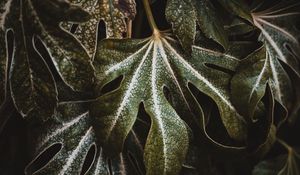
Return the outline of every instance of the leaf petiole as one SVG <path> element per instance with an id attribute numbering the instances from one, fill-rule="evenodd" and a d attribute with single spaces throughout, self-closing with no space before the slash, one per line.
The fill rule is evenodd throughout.
<path id="1" fill-rule="evenodd" d="M 153 16 L 151 8 L 149 2 L 149 0 L 143 0 L 143 4 L 145 9 L 146 15 L 150 26 L 153 32 L 153 35 L 156 35 L 160 33 L 155 21 Z"/>
<path id="2" fill-rule="evenodd" d="M 283 146 L 287 149 L 289 154 L 292 152 L 293 148 L 290 146 L 284 141 L 278 138 L 277 137 L 277 141 Z"/>

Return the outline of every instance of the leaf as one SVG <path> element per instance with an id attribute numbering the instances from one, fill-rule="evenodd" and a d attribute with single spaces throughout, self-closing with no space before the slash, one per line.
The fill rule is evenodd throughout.
<path id="1" fill-rule="evenodd" d="M 210 153 L 205 147 L 206 146 L 196 146 L 195 144 L 191 143 L 189 147 L 189 148 L 186 160 L 185 160 L 181 174 L 195 175 L 204 174 L 215 175 L 220 174 L 219 170 L 217 170 L 213 157 Z"/>
<path id="2" fill-rule="evenodd" d="M 258 99 L 257 105 L 255 110 L 251 121 L 249 121 L 248 128 L 248 137 L 247 141 L 248 145 L 248 151 L 252 152 L 252 157 L 258 159 L 263 158 L 269 152 L 276 140 L 277 127 L 279 128 L 278 120 L 277 117 L 280 116 L 280 119 L 285 119 L 287 114 L 285 110 L 282 112 L 276 108 L 275 108 L 276 102 L 273 95 L 271 90 L 269 84 L 266 84 L 265 88 L 265 92 L 264 96 Z"/>
<path id="3" fill-rule="evenodd" d="M 86 112 L 81 114 L 72 120 L 63 123 L 57 126 L 44 126 L 44 131 L 49 132 L 41 134 L 41 139 L 36 147 L 36 154 L 33 156 L 37 157 L 49 147 L 56 143 L 61 143 L 62 147 L 60 151 L 48 162 L 46 166 L 36 172 L 29 172 L 30 169 L 24 170 L 28 173 L 43 174 L 80 174 L 84 159 L 87 153 L 90 148 L 95 142 L 94 132 L 89 122 L 89 114 Z M 72 110 L 72 105 L 64 105 L 67 106 L 57 110 L 62 112 L 56 115 L 72 115 L 70 116 L 61 116 L 68 118 L 75 117 L 73 113 L 75 112 L 74 109 L 78 112 L 79 107 L 75 105 Z M 97 160 L 99 160 L 99 170 L 103 165 L 104 161 L 101 161 L 101 150 L 97 150 L 98 154 Z"/>
<path id="4" fill-rule="evenodd" d="M 261 36 L 266 45 L 269 54 L 272 60 L 279 60 L 285 63 L 292 69 L 300 76 L 299 63 L 300 47 L 299 40 L 299 30 L 297 30 L 296 24 L 299 18 L 300 14 L 300 3 L 288 3 L 292 1 L 282 1 L 273 7 L 259 12 L 253 12 L 252 14 L 254 22 L 254 25 L 258 27 L 261 31 Z"/>
<path id="5" fill-rule="evenodd" d="M 225 29 L 230 36 L 240 35 L 244 35 L 254 31 L 256 28 L 254 26 L 250 25 L 247 24 L 238 18 L 235 18 L 231 20 L 230 23 L 224 26 Z"/>
<path id="6" fill-rule="evenodd" d="M 2 15 L 2 32 L 0 33 L 5 33 L 9 27 L 13 27 L 12 31 L 20 31 L 18 32 L 14 32 L 14 36 L 20 40 L 15 40 L 14 46 L 14 50 L 10 72 L 10 85 L 14 102 L 16 107 L 24 118 L 26 116 L 33 111 L 38 111 L 38 114 L 42 114 L 46 118 L 52 115 L 56 106 L 56 96 L 57 94 L 55 84 L 52 76 L 47 66 L 40 56 L 35 52 L 34 47 L 29 47 L 32 45 L 33 39 L 25 40 L 27 36 L 23 36 L 23 32 L 24 26 L 22 22 L 14 19 L 14 15 L 15 16 L 19 15 L 17 11 L 11 12 L 11 8 L 20 8 L 17 4 L 22 2 L 12 1 L 6 1 L 5 5 L 6 11 Z M 8 48 L 6 46 L 3 48 L 5 53 L 4 58 L 6 60 L 8 56 L 6 53 Z M 3 37 L 1 42 L 6 41 L 4 37 Z M 27 53 L 28 50 L 32 51 L 32 53 Z M 11 23 L 13 19 L 15 20 L 14 23 Z"/>
<path id="7" fill-rule="evenodd" d="M 87 49 L 90 55 L 93 55 L 95 52 L 95 48 L 97 44 L 97 40 L 98 24 L 101 19 L 106 23 L 106 33 L 107 37 L 112 38 L 123 38 L 125 33 L 127 32 L 127 26 L 125 19 L 133 20 L 135 16 L 136 12 L 136 5 L 134 0 L 71 0 L 71 2 L 80 4 L 80 5 L 91 14 L 91 19 L 85 23 L 79 25 L 75 33 L 76 37 L 80 40 Z"/>
<path id="8" fill-rule="evenodd" d="M 35 0 L 22 1 L 16 0 L 18 1 L 12 1 L 9 12 L 10 19 L 5 21 L 8 23 L 5 28 L 12 28 L 15 35 L 15 39 L 17 47 L 24 47 L 25 54 L 31 54 L 31 51 L 36 50 L 33 42 L 33 38 L 36 39 L 41 40 L 49 52 L 56 68 L 63 80 L 73 89 L 77 91 L 83 91 L 89 88 L 93 80 L 93 68 L 87 54 L 83 48 L 73 35 L 59 27 L 61 21 L 68 21 L 81 22 L 88 19 L 88 13 L 84 11 L 79 7 L 71 4 L 64 0 L 47 0 L 42 2 Z M 14 52 L 21 52 L 19 48 Z M 23 56 L 21 60 L 25 60 L 26 56 Z M 30 62 L 29 58 L 26 62 Z"/>
<path id="9" fill-rule="evenodd" d="M 292 103 L 294 99 L 294 91 L 291 80 L 289 76 L 282 66 L 281 63 L 277 59 L 273 57 L 272 53 L 268 45 L 266 45 L 267 53 L 266 53 L 269 58 L 270 62 L 270 66 L 272 74 L 272 80 L 270 83 L 271 86 L 274 92 L 275 99 L 288 109 L 290 109 L 292 105 Z"/>
<path id="10" fill-rule="evenodd" d="M 299 152 L 295 149 L 290 147 L 287 154 L 279 155 L 278 157 L 260 162 L 258 165 L 256 165 L 252 173 L 254 175 L 299 175 L 300 173 L 300 156 Z"/>
<path id="11" fill-rule="evenodd" d="M 265 93 L 266 86 L 270 76 L 270 71 L 269 58 L 266 58 L 265 54 L 265 48 L 262 46 L 247 57 L 243 60 L 241 62 L 240 66 L 238 67 L 236 75 L 233 77 L 231 82 L 232 96 L 233 103 L 234 103 L 244 116 L 248 116 L 253 117 L 255 109 Z"/>
<path id="12" fill-rule="evenodd" d="M 259 48 L 250 55 L 241 61 L 240 67 L 239 65 L 236 75 L 232 79 L 231 83 L 232 95 L 232 100 L 234 104 L 243 116 L 249 116 L 254 122 L 254 112 L 265 93 L 267 83 L 269 83 L 273 91 L 276 100 L 277 100 L 287 108 L 291 106 L 291 102 L 293 99 L 293 88 L 289 77 L 278 61 L 278 60 L 271 57 L 269 51 L 264 45 Z"/>
<path id="13" fill-rule="evenodd" d="M 43 121 L 53 114 L 57 101 L 57 92 L 55 83 L 52 74 L 43 57 L 37 49 L 35 45 L 36 40 L 41 40 L 49 52 L 59 73 L 65 82 L 71 87 L 76 90 L 84 90 L 91 86 L 93 78 L 93 68 L 87 55 L 81 46 L 73 36 L 59 27 L 59 23 L 66 20 L 77 21 L 87 18 L 87 13 L 76 6 L 71 5 L 65 1 L 50 1 L 48 0 L 41 2 L 35 0 L 19 1 L 8 0 L 4 6 L 6 10 L 1 17 L 2 30 L 6 30 L 11 29 L 14 35 L 14 49 L 9 78 L 12 96 L 16 107 L 23 117 L 30 115 L 39 116 Z"/>
<path id="14" fill-rule="evenodd" d="M 6 35 L 4 31 L 1 28 L 0 30 L 0 106 L 2 105 L 5 99 L 6 93 L 7 72 L 7 57 L 6 48 L 5 35 Z"/>
<path id="15" fill-rule="evenodd" d="M 222 5 L 223 6 L 229 11 L 227 12 L 233 13 L 233 14 L 243 18 L 249 21 L 250 22 L 252 22 L 252 18 L 251 16 L 250 9 L 243 0 L 219 0 L 219 1 Z"/>
<path id="16" fill-rule="evenodd" d="M 228 41 L 226 33 L 213 5 L 209 1 L 205 0 L 168 0 L 166 8 L 166 17 L 168 22 L 172 24 L 172 28 L 174 32 L 179 39 L 181 43 L 184 48 L 190 50 L 191 46 L 194 42 L 196 34 L 196 28 L 197 23 L 203 33 L 209 38 L 213 39 L 220 44 L 226 49 L 228 45 Z"/>
<path id="17" fill-rule="evenodd" d="M 108 158 L 102 148 L 98 146 L 93 127 L 91 122 L 91 118 L 88 111 L 85 110 L 82 103 L 63 103 L 65 104 L 60 104 L 55 115 L 56 120 L 53 119 L 37 127 L 31 127 L 31 136 L 34 141 L 32 145 L 35 145 L 34 148 L 33 160 L 28 164 L 25 170 L 25 174 L 72 174 L 77 175 L 82 174 L 82 170 L 87 154 L 91 147 L 96 147 L 93 160 L 90 165 L 85 174 L 90 175 L 108 175 L 111 169 L 113 174 L 120 172 L 125 173 L 126 169 L 126 154 L 121 154 L 116 157 Z M 34 169 L 39 160 L 40 156 L 49 150 L 54 144 L 61 144 L 60 150 L 42 167 L 38 169 Z M 136 148 L 135 143 L 130 140 L 130 145 Z M 109 158 L 112 161 L 110 166 L 108 162 Z"/>
<path id="18" fill-rule="evenodd" d="M 223 72 L 214 70 L 206 66 L 205 63 L 216 64 L 221 67 L 226 66 L 230 68 L 239 63 L 236 59 L 228 55 L 223 55 L 210 50 L 198 47 L 193 48 L 193 57 L 187 60 L 179 51 L 178 44 L 166 34 L 162 33 L 146 39 L 122 40 L 108 39 L 101 42 L 98 47 L 94 62 L 99 80 L 99 89 L 111 82 L 118 77 L 123 76 L 123 80 L 118 88 L 101 96 L 91 107 L 91 113 L 94 118 L 95 128 L 105 147 L 118 151 L 122 150 L 122 146 L 125 139 L 134 124 L 140 104 L 143 104 L 147 113 L 151 118 L 151 127 L 149 132 L 145 149 L 145 159 L 147 172 L 151 174 L 176 174 L 180 170 L 182 162 L 185 156 L 188 144 L 187 130 L 185 123 L 168 101 L 164 95 L 163 89 L 167 88 L 182 108 L 177 110 L 179 111 L 190 106 L 185 98 L 192 96 L 188 87 L 188 83 L 195 85 L 199 90 L 208 95 L 215 100 L 219 108 L 223 122 L 230 136 L 235 139 L 239 140 L 243 140 L 245 136 L 245 124 L 230 102 L 228 96 L 228 92 L 225 90 L 230 76 Z M 221 79 L 216 77 L 224 77 Z"/>
<path id="19" fill-rule="evenodd" d="M 10 7 L 12 2 L 8 0 L 6 0 L 0 2 L 0 108 L 6 98 L 7 90 L 8 76 L 7 74 L 9 65 L 8 60 L 9 55 L 8 51 L 8 47 L 7 34 L 8 30 L 6 30 L 7 20 L 9 13 Z"/>

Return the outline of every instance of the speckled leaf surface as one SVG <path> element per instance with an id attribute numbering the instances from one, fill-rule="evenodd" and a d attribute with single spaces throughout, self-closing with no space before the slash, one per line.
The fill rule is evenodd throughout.
<path id="1" fill-rule="evenodd" d="M 89 122 L 89 116 L 88 112 L 76 114 L 81 111 L 79 105 L 67 104 L 59 107 L 55 117 L 62 118 L 66 121 L 56 124 L 52 124 L 49 126 L 45 126 L 38 139 L 34 157 L 36 157 L 52 145 L 59 143 L 62 144 L 62 147 L 56 155 L 48 162 L 46 166 L 36 172 L 30 172 L 30 168 L 26 170 L 28 174 L 34 173 L 35 174 L 80 174 L 83 163 L 86 155 L 91 146 L 96 143 L 95 142 L 94 132 Z M 99 169 L 105 164 L 101 160 L 101 150 L 96 150 L 99 151 L 97 159 L 97 165 L 99 161 Z"/>
<path id="2" fill-rule="evenodd" d="M 226 49 L 228 44 L 228 39 L 222 23 L 214 7 L 210 1 L 204 0 L 168 0 L 167 3 L 165 15 L 166 14 L 167 21 L 172 24 L 172 28 L 175 34 L 179 39 L 182 45 L 185 49 L 189 49 L 194 42 L 195 37 L 196 33 L 196 29 L 197 25 L 198 25 L 203 33 L 209 38 L 211 38 L 220 44 Z"/>
<path id="3" fill-rule="evenodd" d="M 233 71 L 239 63 L 239 60 L 235 57 L 231 56 L 230 54 L 218 52 L 200 47 L 194 46 L 192 54 L 192 59 L 188 61 L 191 65 L 195 66 L 195 68 L 204 79 L 202 79 L 199 75 L 194 79 L 188 76 L 186 77 L 190 83 L 194 84 L 200 91 L 208 95 L 214 100 L 218 107 L 220 114 L 221 119 L 230 137 L 234 139 L 242 141 L 245 137 L 247 135 L 245 129 L 245 122 L 242 116 L 237 112 L 235 108 L 232 104 L 230 100 L 230 96 L 229 89 L 228 85 L 231 78 L 233 78 L 229 74 L 213 68 L 207 65 L 214 65 L 218 67 Z M 188 72 L 181 72 L 184 76 L 188 75 Z"/>
<path id="4" fill-rule="evenodd" d="M 5 11 L 1 16 L 1 30 L 5 32 L 10 28 L 13 32 L 14 38 L 12 62 L 9 76 L 11 91 L 15 106 L 23 117 L 30 115 L 42 117 L 43 121 L 53 114 L 57 101 L 57 91 L 53 76 L 44 58 L 37 49 L 35 44 L 36 40 L 41 40 L 51 55 L 52 60 L 60 75 L 67 84 L 75 90 L 85 90 L 91 85 L 93 78 L 93 68 L 88 56 L 83 48 L 73 36 L 59 27 L 59 22 L 68 20 L 75 21 L 80 21 L 87 18 L 88 14 L 76 6 L 71 5 L 66 1 L 50 1 L 48 0 L 40 2 L 33 0 L 24 1 L 22 0 L 8 0 L 4 6 Z"/>
<path id="5" fill-rule="evenodd" d="M 140 40 L 115 40 L 111 39 L 102 41 L 98 47 L 94 62 L 99 82 L 99 89 L 119 76 L 123 77 L 120 87 L 99 97 L 97 102 L 92 105 L 91 112 L 95 120 L 94 122 L 96 131 L 102 139 L 104 144 L 116 150 L 120 151 L 123 143 L 127 135 L 135 122 L 139 106 L 142 102 L 145 107 L 146 112 L 151 116 L 151 126 L 145 148 L 145 161 L 148 174 L 176 174 L 180 169 L 188 144 L 187 129 L 182 119 L 168 101 L 164 95 L 163 88 L 169 89 L 172 94 L 178 97 L 177 99 L 182 102 L 182 107 L 189 105 L 185 98 L 190 94 L 188 87 L 188 83 L 195 85 L 199 90 L 208 95 L 216 101 L 220 111 L 223 123 L 231 137 L 238 140 L 243 140 L 245 137 L 245 124 L 229 100 L 228 91 L 224 90 L 227 85 L 230 76 L 226 73 L 209 68 L 204 65 L 206 63 L 216 64 L 219 66 L 231 69 L 239 63 L 234 57 L 198 47 L 193 47 L 193 57 L 188 59 L 177 50 L 180 50 L 176 42 L 166 34 L 162 34 L 159 36 L 153 36 L 149 38 Z M 216 77 L 224 77 L 221 79 Z"/>
<path id="6" fill-rule="evenodd" d="M 267 51 L 265 46 L 261 46 L 260 48 L 255 51 L 250 55 L 241 61 L 236 73 L 231 81 L 231 86 L 232 100 L 242 114 L 245 116 L 253 117 L 255 110 L 258 104 L 261 100 L 265 94 L 266 85 L 269 83 L 273 91 L 274 98 L 287 107 L 288 107 L 293 99 L 293 89 L 291 81 L 289 77 L 285 71 L 277 60 L 272 59 Z"/>
<path id="7" fill-rule="evenodd" d="M 7 32 L 8 32 L 7 28 L 9 24 L 8 25 L 8 20 L 10 17 L 10 10 L 12 2 L 13 1 L 6 0 L 4 0 L 0 2 L 0 106 L 2 105 L 5 99 L 8 94 L 6 94 L 7 92 L 8 74 L 7 76 L 8 70 L 8 66 L 9 68 L 8 62 L 9 58 L 8 57 L 8 49 Z"/>
<path id="8" fill-rule="evenodd" d="M 265 48 L 261 47 L 253 53 L 241 61 L 240 65 L 237 70 L 237 72 L 232 79 L 231 84 L 232 101 L 234 103 L 244 116 L 248 116 L 251 118 L 253 117 L 255 109 L 265 93 L 266 86 L 269 79 L 270 73 L 269 59 L 266 57 Z"/>
<path id="9" fill-rule="evenodd" d="M 81 6 L 91 14 L 90 20 L 83 24 L 79 25 L 75 33 L 77 37 L 83 44 L 87 49 L 90 55 L 94 55 L 97 42 L 98 24 L 100 20 L 104 21 L 106 25 L 106 33 L 107 37 L 112 38 L 122 38 L 126 35 L 127 29 L 127 25 L 125 19 L 133 20 L 135 16 L 136 12 L 136 5 L 134 0 L 71 0 L 71 2 L 78 4 Z"/>
<path id="10" fill-rule="evenodd" d="M 261 35 L 262 39 L 266 43 L 268 52 L 272 60 L 279 60 L 285 63 L 299 75 L 300 75 L 299 64 L 300 47 L 299 40 L 299 29 L 297 29 L 296 25 L 299 20 L 300 14 L 300 3 L 291 3 L 283 1 L 273 7 L 262 11 L 257 12 L 253 12 L 252 15 L 254 21 L 254 25 L 258 27 L 261 31 Z"/>
<path id="11" fill-rule="evenodd" d="M 33 41 L 33 38 L 41 40 L 47 49 L 58 72 L 67 85 L 77 91 L 82 91 L 87 89 L 91 85 L 93 78 L 93 69 L 88 55 L 80 43 L 76 40 L 74 36 L 60 27 L 60 22 L 65 21 L 81 22 L 89 18 L 88 13 L 84 11 L 79 7 L 71 4 L 64 0 L 50 0 L 42 1 L 30 0 L 26 1 L 12 0 L 11 8 L 15 9 L 10 11 L 14 16 L 9 20 L 12 24 L 7 26 L 7 28 L 12 27 L 16 38 L 16 45 L 23 47 L 27 54 L 31 54 L 35 49 L 35 45 Z M 19 48 L 15 52 L 22 52 Z M 19 60 L 26 60 L 25 56 Z M 27 57 L 29 63 L 31 56 Z"/>
<path id="12" fill-rule="evenodd" d="M 108 157 L 99 145 L 95 136 L 95 132 L 93 128 L 91 118 L 88 111 L 85 110 L 82 103 L 63 103 L 65 104 L 60 104 L 53 118 L 39 126 L 36 126 L 31 129 L 31 136 L 34 141 L 33 159 L 28 165 L 25 170 L 25 174 L 67 174 L 78 175 L 82 174 L 83 167 L 87 154 L 92 147 L 95 147 L 94 157 L 85 173 L 87 175 L 109 175 L 110 173 L 115 174 L 121 173 L 122 174 L 127 173 L 131 174 L 127 170 L 128 163 L 125 157 L 127 154 L 121 154 L 114 157 Z M 34 168 L 38 161 L 39 157 L 56 144 L 61 144 L 61 147 L 45 165 L 39 169 Z M 136 149 L 135 142 L 131 142 L 131 146 Z M 107 163 L 110 158 L 111 164 Z"/>
<path id="13" fill-rule="evenodd" d="M 294 89 L 290 78 L 288 74 L 283 67 L 277 57 L 272 57 L 274 56 L 272 50 L 269 45 L 266 45 L 266 58 L 269 59 L 271 72 L 272 72 L 271 77 L 272 81 L 270 83 L 271 87 L 273 90 L 275 99 L 277 100 L 288 109 L 290 109 L 294 96 Z"/>
<path id="14" fill-rule="evenodd" d="M 22 116 L 24 117 L 33 112 L 37 112 L 37 114 L 41 114 L 46 118 L 52 115 L 56 106 L 56 89 L 53 77 L 43 59 L 35 50 L 33 43 L 34 39 L 27 36 L 25 34 L 24 28 L 28 25 L 21 20 L 17 20 L 23 10 L 23 2 L 10 0 L 5 3 L 5 11 L 2 15 L 1 28 L 1 35 L 6 33 L 7 29 L 11 27 L 14 34 L 15 40 L 14 45 L 14 49 L 10 71 L 9 81 L 11 89 L 12 96 L 16 107 Z M 7 58 L 8 48 L 5 45 L 4 49 L 6 60 Z M 5 42 L 5 37 L 3 37 L 1 42 Z M 29 53 L 26 51 L 33 51 Z"/>

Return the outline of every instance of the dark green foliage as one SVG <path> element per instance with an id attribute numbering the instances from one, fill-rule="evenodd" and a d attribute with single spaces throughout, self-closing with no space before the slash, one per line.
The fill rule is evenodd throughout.
<path id="1" fill-rule="evenodd" d="M 295 135 L 300 132 L 299 114 L 300 104 L 300 3 L 292 0 L 260 1 L 228 0 L 137 0 L 14 0 L 0 0 L 0 174 L 48 174 L 52 175 L 65 174 L 110 175 L 114 174 L 127 175 L 174 175 L 178 174 L 187 175 L 207 174 L 230 175 L 248 174 L 259 175 L 300 175 L 300 165 L 299 140 Z"/>

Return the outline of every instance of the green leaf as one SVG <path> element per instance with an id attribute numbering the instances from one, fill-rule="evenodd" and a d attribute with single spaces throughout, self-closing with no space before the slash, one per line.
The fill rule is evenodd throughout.
<path id="1" fill-rule="evenodd" d="M 136 5 L 134 0 L 71 0 L 71 2 L 80 4 L 80 5 L 91 14 L 90 20 L 83 24 L 79 25 L 75 33 L 76 37 L 80 40 L 87 49 L 90 55 L 93 55 L 95 52 L 95 48 L 97 44 L 97 40 L 98 24 L 100 20 L 104 21 L 106 25 L 106 33 L 107 37 L 112 38 L 123 38 L 127 31 L 127 25 L 125 19 L 133 20 L 135 16 L 136 12 Z"/>
<path id="2" fill-rule="evenodd" d="M 271 72 L 269 57 L 266 57 L 266 52 L 264 46 L 262 46 L 247 57 L 241 61 L 240 65 L 237 70 L 237 72 L 232 79 L 231 84 L 232 101 L 237 107 L 244 116 L 248 116 L 254 120 L 253 117 L 256 108 L 258 104 L 261 100 L 265 93 L 266 85 L 269 80 Z"/>
<path id="3" fill-rule="evenodd" d="M 249 33 L 250 32 L 254 31 L 256 28 L 252 25 L 247 24 L 240 19 L 238 18 L 233 18 L 230 22 L 230 23 L 224 26 L 225 29 L 230 36 L 240 35 L 244 35 Z"/>
<path id="4" fill-rule="evenodd" d="M 265 87 L 265 92 L 264 97 L 259 98 L 253 115 L 252 120 L 248 121 L 248 137 L 247 141 L 248 145 L 248 151 L 252 152 L 252 156 L 258 159 L 262 158 L 269 152 L 276 140 L 277 126 L 279 127 L 278 116 L 280 116 L 280 119 L 285 119 L 287 114 L 285 110 L 281 111 L 275 108 L 276 102 L 273 95 L 268 83 Z M 248 103 L 247 105 L 246 107 L 250 106 Z"/>
<path id="5" fill-rule="evenodd" d="M 265 43 L 270 57 L 274 60 L 279 60 L 285 63 L 292 69 L 300 76 L 299 61 L 300 50 L 299 37 L 300 36 L 296 26 L 297 21 L 299 21 L 300 13 L 300 3 L 289 3 L 289 1 L 283 1 L 277 4 L 273 7 L 259 12 L 252 13 L 254 23 L 261 31 L 261 36 Z"/>
<path id="6" fill-rule="evenodd" d="M 206 64 L 217 64 L 218 66 L 233 69 L 233 66 L 238 64 L 238 60 L 228 55 L 219 53 L 214 51 L 198 47 L 193 47 L 193 57 L 188 59 L 180 53 L 179 45 L 171 38 L 166 34 L 160 33 L 159 36 L 155 36 L 145 39 L 123 40 L 110 39 L 102 41 L 98 47 L 94 62 L 100 83 L 98 86 L 100 90 L 104 86 L 120 76 L 124 76 L 120 87 L 99 97 L 97 101 L 92 105 L 91 110 L 92 116 L 95 117 L 95 128 L 104 145 L 119 152 L 122 148 L 122 145 L 127 135 L 135 122 L 139 107 L 142 102 L 146 111 L 151 117 L 151 126 L 145 148 L 145 160 L 148 173 L 159 174 L 166 174 L 170 173 L 175 174 L 179 171 L 187 149 L 188 143 L 187 129 L 182 119 L 187 117 L 184 116 L 180 117 L 176 111 L 167 100 L 163 91 L 164 88 L 168 89 L 176 100 L 180 107 L 179 111 L 190 106 L 186 100 L 191 94 L 188 88 L 188 83 L 192 83 L 201 91 L 215 100 L 219 108 L 223 122 L 230 136 L 235 139 L 242 140 L 245 138 L 245 125 L 240 115 L 238 114 L 229 100 L 228 91 L 225 90 L 230 76 L 223 72 L 214 70 L 204 65 Z"/>
<path id="7" fill-rule="evenodd" d="M 24 47 L 24 55 L 18 59 L 25 61 L 27 57 L 27 62 L 31 63 L 34 61 L 30 61 L 31 56 L 25 56 L 31 54 L 35 50 L 35 43 L 33 42 L 33 38 L 40 40 L 44 44 L 50 55 L 59 74 L 66 84 L 76 91 L 82 91 L 87 89 L 90 87 L 94 77 L 93 74 L 93 68 L 87 53 L 85 51 L 81 44 L 76 40 L 74 36 L 60 27 L 60 22 L 65 21 L 81 22 L 88 19 L 89 16 L 87 12 L 83 11 L 80 7 L 73 5 L 66 1 L 52 0 L 46 0 L 41 2 L 36 0 L 21 1 L 17 0 L 18 1 L 13 1 L 9 11 L 11 18 L 5 22 L 7 22 L 6 28 L 12 28 L 15 35 L 15 47 L 19 47 Z M 17 48 L 16 52 L 23 52 L 21 48 Z"/>
<path id="8" fill-rule="evenodd" d="M 8 66 L 9 68 L 8 61 L 8 47 L 7 34 L 8 30 L 7 29 L 8 21 L 7 21 L 10 15 L 9 14 L 12 1 L 6 0 L 4 0 L 0 2 L 0 106 L 2 105 L 5 100 L 7 93 L 8 75 L 7 76 L 8 70 Z"/>
<path id="9" fill-rule="evenodd" d="M 0 30 L 0 106 L 2 105 L 5 99 L 6 94 L 6 90 L 7 74 L 7 59 L 6 44 L 5 40 L 6 36 L 5 37 L 6 33 L 1 29 Z"/>
<path id="10" fill-rule="evenodd" d="M 80 174 L 84 159 L 92 145 L 96 144 L 95 138 L 94 136 L 95 134 L 89 122 L 89 116 L 88 112 L 83 113 L 79 115 L 77 113 L 81 111 L 79 105 L 66 104 L 59 107 L 58 112 L 55 117 L 64 117 L 66 122 L 55 124 L 48 125 L 43 126 L 43 129 L 39 136 L 38 142 L 36 145 L 35 153 L 34 157 L 37 157 L 45 151 L 52 145 L 57 144 L 62 144 L 62 146 L 58 153 L 41 169 L 36 172 L 29 172 L 32 170 L 28 167 L 25 171 L 30 174 L 32 173 L 39 174 Z M 101 150 L 97 150 L 97 157 L 95 162 L 100 166 L 96 167 L 104 171 L 104 162 L 105 161 L 101 160 L 102 156 Z M 68 119 L 72 119 L 69 122 Z"/>
<path id="11" fill-rule="evenodd" d="M 250 8 L 242 1 L 244 0 L 217 0 L 229 11 L 227 12 L 233 13 L 233 14 L 245 19 L 249 21 L 250 22 L 252 22 L 252 17 L 250 12 Z"/>
<path id="12" fill-rule="evenodd" d="M 290 79 L 288 75 L 282 67 L 278 60 L 271 57 L 269 51 L 264 45 L 247 57 L 241 61 L 241 63 L 237 70 L 236 75 L 232 78 L 231 85 L 232 100 L 234 104 L 241 113 L 242 115 L 250 117 L 254 122 L 254 114 L 255 110 L 262 98 L 265 94 L 266 85 L 269 83 L 273 91 L 275 99 L 286 107 L 291 106 L 291 102 L 293 99 L 293 88 Z"/>
<path id="13" fill-rule="evenodd" d="M 166 18 L 172 25 L 173 30 L 176 35 L 179 39 L 181 43 L 184 48 L 190 50 L 191 46 L 194 42 L 196 34 L 196 27 L 198 23 L 198 25 L 203 33 L 209 38 L 213 39 L 220 44 L 226 49 L 228 45 L 227 35 L 213 5 L 212 5 L 210 1 L 204 0 L 168 0 L 166 8 Z"/>
<path id="14" fill-rule="evenodd" d="M 286 72 L 277 58 L 278 57 L 273 57 L 273 53 L 272 50 L 269 45 L 266 45 L 266 61 L 270 60 L 269 61 L 271 73 L 271 79 L 270 83 L 272 90 L 273 90 L 275 99 L 281 103 L 285 108 L 290 109 L 292 105 L 292 103 L 294 99 L 294 91 L 292 83 L 290 78 L 287 72 Z"/>
<path id="15" fill-rule="evenodd" d="M 89 150 L 93 147 L 95 147 L 95 152 L 93 156 L 93 160 L 89 166 L 89 168 L 85 174 L 90 175 L 109 175 L 110 169 L 113 174 L 121 172 L 130 174 L 132 172 L 127 172 L 126 167 L 129 163 L 126 156 L 128 152 L 124 151 L 125 154 L 121 154 L 115 157 L 108 157 L 107 155 L 99 145 L 95 136 L 95 132 L 92 125 L 90 116 L 88 111 L 83 107 L 83 103 L 65 103 L 59 105 L 55 117 L 39 126 L 31 127 L 30 135 L 33 140 L 33 159 L 27 166 L 25 170 L 26 174 L 71 174 L 77 175 L 82 174 L 82 168 Z M 61 147 L 45 165 L 39 169 L 35 169 L 38 165 L 40 157 L 48 151 L 53 146 L 61 143 Z M 129 140 L 129 144 L 134 148 L 137 149 L 135 141 Z M 109 158 L 112 161 L 110 166 L 108 162 Z"/>
<path id="16" fill-rule="evenodd" d="M 296 149 L 289 147 L 288 152 L 287 154 L 279 155 L 278 157 L 260 162 L 258 165 L 256 165 L 252 173 L 254 175 L 299 175 L 300 173 L 300 155 L 298 151 Z"/>
<path id="17" fill-rule="evenodd" d="M 24 117 L 30 116 L 31 117 L 43 117 L 38 119 L 45 120 L 53 114 L 57 104 L 57 92 L 54 80 L 52 75 L 48 67 L 45 62 L 39 54 L 34 50 L 29 51 L 29 49 L 24 48 L 21 44 L 17 44 L 10 70 L 10 84 L 12 95 L 13 100 L 16 107 L 20 114 Z M 24 45 L 32 44 L 23 40 Z"/>
<path id="18" fill-rule="evenodd" d="M 12 61 L 9 78 L 10 80 L 11 93 L 16 107 L 23 116 L 32 115 L 37 116 L 43 120 L 52 115 L 57 103 L 57 92 L 55 83 L 52 74 L 39 50 L 36 47 L 36 41 L 41 40 L 51 55 L 52 60 L 60 75 L 67 84 L 75 90 L 85 90 L 90 87 L 93 80 L 93 68 L 87 54 L 77 40 L 69 33 L 63 30 L 59 27 L 59 23 L 66 20 L 79 21 L 88 17 L 87 13 L 76 6 L 72 6 L 66 1 L 48 0 L 40 2 L 36 0 L 20 1 L 7 0 L 4 6 L 5 10 L 1 17 L 1 30 L 5 32 L 10 28 L 14 35 L 14 46 Z"/>
<path id="19" fill-rule="evenodd" d="M 56 106 L 57 98 L 57 94 L 54 80 L 45 62 L 36 51 L 33 45 L 34 39 L 25 35 L 24 30 L 29 24 L 17 19 L 20 14 L 23 2 L 15 1 L 7 1 L 4 6 L 6 11 L 2 14 L 1 29 L 2 36 L 6 32 L 8 28 L 12 28 L 15 37 L 14 46 L 14 51 L 10 71 L 10 84 L 12 96 L 16 107 L 23 117 L 24 117 L 33 112 L 37 112 L 37 115 L 42 115 L 45 119 L 52 115 Z M 8 53 L 7 47 L 4 47 L 4 53 Z M 1 37 L 2 41 L 0 42 L 5 42 L 5 37 Z M 4 61 L 9 56 L 5 54 L 4 57 Z M 13 8 L 20 9 L 19 10 L 12 10 Z"/>

